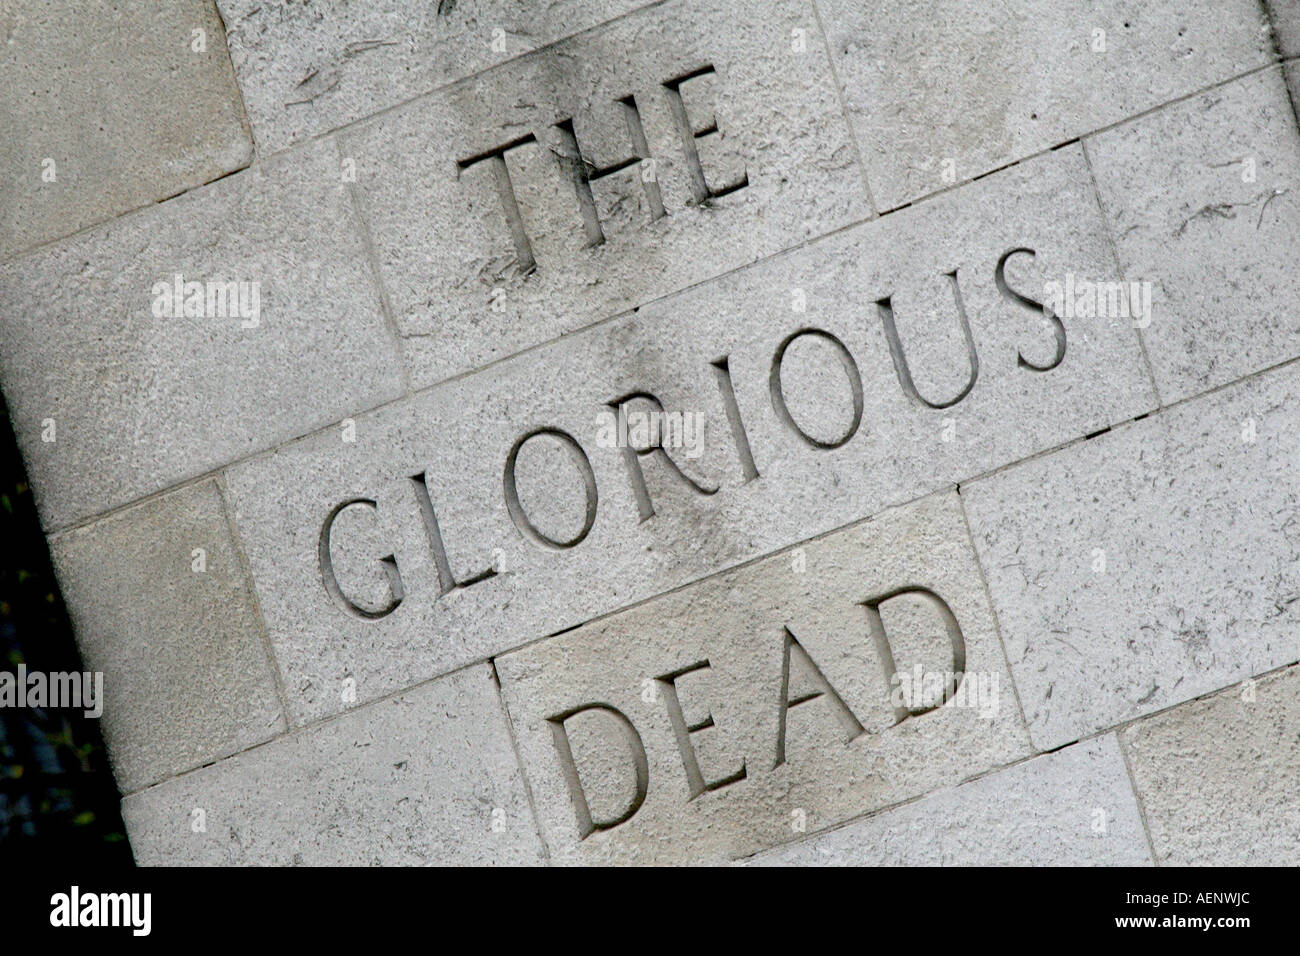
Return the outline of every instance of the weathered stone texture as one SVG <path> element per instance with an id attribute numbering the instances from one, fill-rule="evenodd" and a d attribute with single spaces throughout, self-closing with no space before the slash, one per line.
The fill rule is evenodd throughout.
<path id="1" fill-rule="evenodd" d="M 1151 285 L 1152 312 L 1149 325 L 1141 330 L 1163 402 L 1172 403 L 1300 355 L 1300 326 L 1295 307 L 1300 288 L 1300 134 L 1280 69 L 1273 67 L 1084 140 L 1126 279 Z"/>
<path id="2" fill-rule="evenodd" d="M 0 11 L 0 156 L 0 261 L 26 249 L 177 194 L 247 165 L 252 156 L 251 138 L 225 44 L 221 22 L 211 0 L 171 0 L 162 4 L 123 0 L 7 0 Z"/>
<path id="3" fill-rule="evenodd" d="M 1300 366 L 1293 364 L 961 488 L 1018 689 L 1037 748 L 1048 749 L 1294 661 L 1300 654 L 1300 434 L 1295 426 L 1300 397 Z"/>
<path id="4" fill-rule="evenodd" d="M 126 798 L 122 809 L 139 865 L 532 865 L 544 859 L 489 667 L 480 665 L 333 721 L 312 727 Z"/>
<path id="5" fill-rule="evenodd" d="M 772 866 L 1151 866 L 1150 854 L 1128 773 L 1114 734 L 1027 761 L 954 788 L 942 790 L 913 803 L 752 858 L 752 865 Z"/>
<path id="6" fill-rule="evenodd" d="M 53 557 L 87 670 L 103 673 L 105 699 L 102 726 L 119 787 L 126 793 L 272 738 L 287 729 L 273 670 L 253 601 L 217 487 L 209 481 L 171 492 L 91 525 L 51 539 Z"/>
<path id="7" fill-rule="evenodd" d="M 492 3 L 415 0 L 380 0 L 361 4 L 340 0 L 316 0 L 310 4 L 281 0 L 218 0 L 232 59 L 260 151 L 273 152 L 406 101 L 438 87 L 645 5 L 648 0 L 498 0 Z"/>
<path id="8" fill-rule="evenodd" d="M 1274 59 L 1269 25 L 1258 0 L 1187 3 L 1182 0 L 1109 0 L 1087 4 L 1060 3 L 1055 0 L 991 0 L 979 3 L 952 0 L 923 4 L 902 0 L 865 4 L 852 0 L 818 0 L 836 69 L 878 208 L 887 210 L 1228 79 Z"/>
<path id="9" fill-rule="evenodd" d="M 1300 742 L 1296 741 L 1300 718 L 1300 669 L 1295 668 L 1229 688 L 1214 696 L 1183 705 L 1129 727 L 1123 733 L 1158 862 L 1163 865 L 1294 866 L 1300 854 L 1300 804 L 1294 784 L 1300 774 Z"/>
<path id="10" fill-rule="evenodd" d="M 46 529 L 57 530 L 398 396 L 405 389 L 393 335 L 386 325 L 333 142 L 321 142 L 0 266 L 0 376 Z M 182 311 L 191 293 L 171 297 L 177 276 L 202 285 L 195 316 Z M 209 297 L 208 284 L 243 283 L 246 297 Z"/>

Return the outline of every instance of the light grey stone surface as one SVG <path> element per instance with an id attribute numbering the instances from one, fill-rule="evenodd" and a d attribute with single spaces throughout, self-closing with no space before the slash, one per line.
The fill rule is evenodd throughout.
<path id="1" fill-rule="evenodd" d="M 428 2 L 424 0 L 390 0 L 361 4 L 338 0 L 302 4 L 284 0 L 218 0 L 232 59 L 260 151 L 275 151 L 404 101 L 647 4 L 647 0 L 553 0 L 540 4 L 523 0 L 496 0 L 492 2 Z"/>
<path id="2" fill-rule="evenodd" d="M 87 671 L 102 672 L 105 701 L 101 725 L 120 790 L 128 793 L 172 775 L 212 761 L 285 732 L 286 726 L 269 655 L 217 486 L 211 480 L 171 492 L 89 526 L 52 538 L 51 550 Z"/>
<path id="3" fill-rule="evenodd" d="M 1295 425 L 1300 399 L 1300 365 L 1290 365 L 961 488 L 963 498 L 1035 746 L 1048 749 L 1296 660 L 1300 653 L 1300 437 Z"/>
<path id="4" fill-rule="evenodd" d="M 546 839 L 557 863 L 708 863 L 737 858 L 791 838 L 800 826 L 814 831 L 1026 756 L 1027 740 L 956 495 L 935 496 L 802 546 L 802 555 L 783 553 L 498 658 L 496 666 Z M 890 695 L 890 674 L 965 672 L 961 693 L 984 689 L 900 721 Z M 878 629 L 863 605 L 904 589 L 929 589 L 931 598 L 903 595 L 880 603 Z M 607 709 L 554 719 L 595 702 L 621 711 L 636 737 Z M 602 827 L 626 811 L 639 791 L 643 801 L 623 823 Z M 939 601 L 948 607 L 959 635 L 946 628 Z M 639 784 L 634 766 L 638 746 L 644 752 Z"/>
<path id="5" fill-rule="evenodd" d="M 1060 3 L 1055 0 L 944 0 L 926 5 L 903 0 L 866 4 L 853 0 L 818 0 L 832 56 L 878 208 L 883 211 L 1230 78 L 1273 59 L 1273 45 L 1266 16 L 1257 0 L 1189 4 L 1178 0 L 1108 0 L 1087 4 Z"/>
<path id="6" fill-rule="evenodd" d="M 649 306 L 635 314 L 355 419 L 354 442 L 346 429 L 329 429 L 227 471 L 237 521 L 296 721 L 340 710 L 340 682 L 352 676 L 361 702 L 607 612 L 1147 411 L 1154 403 L 1134 332 L 1126 321 L 1079 321 L 1066 329 L 1066 355 L 1058 367 L 1038 373 L 1020 361 L 1050 365 L 1057 343 L 1041 312 L 998 290 L 995 264 L 1011 248 L 1034 248 L 1006 262 L 1006 284 L 1029 295 L 1067 269 L 1102 275 L 1115 268 L 1078 148 L 1066 150 Z M 671 450 L 693 487 L 656 454 L 638 457 L 648 500 L 638 501 L 627 449 L 602 445 L 601 416 L 611 402 L 634 392 L 651 392 L 668 411 L 701 415 L 704 430 L 696 458 Z M 928 407 L 901 387 L 877 300 L 888 295 L 917 392 L 939 405 L 958 397 L 971 372 L 947 270 L 955 270 L 979 359 L 979 377 L 964 399 L 944 409 Z M 561 429 L 583 449 L 581 457 L 555 437 L 531 438 L 516 461 L 518 502 L 540 533 L 558 543 L 579 539 L 592 501 L 590 532 L 572 547 L 549 547 L 512 516 L 503 471 L 516 442 L 542 426 Z M 378 503 L 348 506 L 331 529 L 330 555 L 341 595 L 372 616 L 392 604 L 390 556 L 405 596 L 393 612 L 376 619 L 357 612 L 328 590 L 320 557 L 322 531 L 333 509 L 357 498 Z M 716 361 L 726 357 L 750 462 L 730 425 Z M 420 501 L 431 499 L 448 564 L 440 575 Z M 784 354 L 779 379 L 788 419 L 773 396 L 773 363 L 783 340 L 808 327 L 825 333 L 799 336 Z M 589 497 L 582 479 L 586 461 L 596 489 Z M 861 423 L 851 430 L 858 381 Z"/>
<path id="7" fill-rule="evenodd" d="M 123 814 L 139 865 L 532 865 L 544 859 L 489 666 L 480 665 L 335 720 L 306 729 L 124 799 Z"/>
<path id="8" fill-rule="evenodd" d="M 1300 743 L 1296 740 L 1300 719 L 1300 669 L 1293 668 L 1230 688 L 1211 697 L 1187 703 L 1126 728 L 1123 737 L 1148 823 L 1158 862 L 1163 865 L 1294 866 L 1300 857 L 1300 804 L 1295 783 L 1300 774 Z"/>
<path id="9" fill-rule="evenodd" d="M 404 390 L 394 338 L 385 323 L 333 142 L 322 142 L 0 266 L 0 376 L 46 529 L 59 529 L 397 396 Z M 249 317 L 170 317 L 154 312 L 177 274 L 189 282 L 245 282 Z M 257 310 L 252 309 L 252 283 L 258 283 Z"/>
<path id="10" fill-rule="evenodd" d="M 403 335 L 414 385 L 432 384 L 872 215 L 811 5 L 801 0 L 782 0 L 764 5 L 763 16 L 737 17 L 728 0 L 673 0 L 489 71 L 342 134 L 343 153 L 356 163 L 357 185 L 394 317 Z M 639 164 L 586 181 L 587 176 L 648 153 L 654 167 Z M 498 160 L 479 158 L 523 137 L 533 137 Z M 517 209 L 508 215 L 502 189 Z M 634 126 L 644 144 L 633 150 Z M 710 66 L 712 71 L 667 87 Z M 634 97 L 635 116 L 623 100 Z"/>
<path id="11" fill-rule="evenodd" d="M 913 803 L 790 845 L 757 855 L 749 863 L 765 866 L 1145 866 L 1152 862 L 1137 804 L 1118 743 L 1110 734 L 1000 770 L 952 789 L 941 790 Z"/>
<path id="12" fill-rule="evenodd" d="M 1283 56 L 1292 57 L 1300 55 L 1300 0 L 1265 0 L 1265 5 L 1270 17 L 1279 51 Z"/>
<path id="13" fill-rule="evenodd" d="M 1283 66 L 1283 71 L 1293 109 L 1297 109 L 1297 118 L 1300 119 L 1300 109 L 1297 105 L 1300 101 L 1300 60 L 1289 60 Z"/>
<path id="14" fill-rule="evenodd" d="M 1150 326 L 1141 331 L 1163 402 L 1174 402 L 1300 355 L 1300 326 L 1294 307 L 1300 291 L 1300 144 L 1295 115 L 1279 68 L 1246 77 L 1084 140 L 1126 279 L 1151 284 L 1153 305 Z"/>
<path id="15" fill-rule="evenodd" d="M 104 730 L 137 858 L 147 864 L 927 863 L 1292 863 L 1300 844 L 1295 693 L 1300 646 L 1300 325 L 1292 314 L 1300 249 L 1298 0 L 933 1 L 739 0 L 182 0 L 166 5 L 12 1 L 0 10 L 0 376 L 86 665 L 105 674 Z M 911 713 L 890 680 L 958 669 L 963 705 Z M 619 406 L 680 416 L 669 448 L 612 426 Z M 220 282 L 256 288 L 255 315 L 210 314 Z M 160 309 L 177 279 L 204 284 L 196 315 Z M 1130 283 L 1152 290 L 1155 314 L 1095 313 L 1099 302 L 1129 305 Z"/>
<path id="16" fill-rule="evenodd" d="M 39 0 L 6 0 L 0 11 L 0 135 L 0 261 L 26 248 L 69 234 L 132 209 L 159 201 L 248 164 L 253 148 L 217 12 L 210 0 L 177 0 L 163 4 L 98 0 L 50 3 Z M 203 31 L 200 52 L 194 31 Z"/>

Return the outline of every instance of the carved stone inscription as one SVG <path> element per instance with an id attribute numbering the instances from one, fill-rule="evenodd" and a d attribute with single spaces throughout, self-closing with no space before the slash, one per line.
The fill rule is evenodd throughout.
<path id="1" fill-rule="evenodd" d="M 891 803 L 941 782 L 949 784 L 1026 750 L 1026 736 L 1005 672 L 956 495 L 931 499 L 497 659 L 497 666 L 551 853 L 565 862 L 701 862 L 735 858 Z"/>
<path id="2" fill-rule="evenodd" d="M 645 219 L 652 222 L 667 215 L 658 178 L 658 166 L 650 150 L 635 95 L 628 94 L 611 104 L 625 119 L 628 137 L 628 150 L 622 157 L 599 165 L 582 153 L 572 117 L 563 119 L 546 129 L 544 145 L 554 157 L 563 175 L 571 182 L 581 223 L 589 247 L 605 243 L 605 232 L 592 186 L 611 175 L 633 168 L 643 191 Z M 702 123 L 689 116 L 682 92 L 684 84 L 699 84 L 717 73 L 710 63 L 681 76 L 664 80 L 660 93 L 666 101 L 681 140 L 682 165 L 691 203 L 701 204 L 748 186 L 748 175 L 743 172 L 718 186 L 710 185 L 696 140 L 720 134 L 715 115 Z M 514 245 L 516 257 L 513 267 L 518 274 L 527 274 L 538 266 L 509 170 L 508 155 L 514 150 L 539 141 L 536 134 L 528 133 L 483 153 L 457 161 L 459 170 L 467 171 L 483 162 L 489 167 L 492 180 L 501 200 L 503 215 Z"/>
<path id="3" fill-rule="evenodd" d="M 395 404 L 231 469 L 225 481 L 296 722 L 342 710 L 838 527 L 1149 410 L 1151 398 L 1134 329 L 1120 320 L 1063 319 L 1039 306 L 1047 283 L 1066 274 L 1110 276 L 1114 268 L 1079 151 L 1065 149 L 972 186 L 648 306 L 640 312 Z M 705 653 L 646 674 L 655 679 L 713 657 Z M 917 582 L 886 580 L 858 602 Z M 982 212 L 992 204 L 1001 213 L 992 225 Z"/>
<path id="4" fill-rule="evenodd" d="M 341 156 L 355 165 L 355 187 L 414 384 L 424 386 L 643 304 L 828 231 L 873 217 L 823 46 L 792 44 L 792 36 L 816 34 L 813 6 L 800 0 L 765 3 L 762 16 L 738 17 L 726 2 L 671 0 L 488 71 L 471 83 L 454 84 L 341 135 Z"/>
<path id="5" fill-rule="evenodd" d="M 609 447 L 599 428 L 571 434 L 555 424 L 523 429 L 506 455 L 499 483 L 505 510 L 519 537 L 543 552 L 562 552 L 582 544 L 594 528 L 602 500 L 591 462 L 592 446 Z M 845 343 L 831 331 L 803 324 L 776 344 L 765 379 L 771 414 L 781 423 L 787 436 L 816 450 L 834 450 L 853 440 L 863 422 L 864 385 L 857 361 Z M 940 410 L 954 407 L 973 390 L 980 376 L 980 361 L 956 268 L 938 278 L 951 286 L 957 327 L 965 346 L 959 364 L 964 370 L 962 387 L 952 398 L 930 399 L 919 392 L 900 337 L 890 295 L 874 302 L 901 394 L 918 409 Z M 392 552 L 378 559 L 389 585 L 381 608 L 349 596 L 355 590 L 343 587 L 334 568 L 335 526 L 348 508 L 374 512 L 379 507 L 373 499 L 354 497 L 335 505 L 324 518 L 320 533 L 319 560 L 322 585 L 339 609 L 365 619 L 378 619 L 396 611 L 406 596 L 400 566 Z M 519 493 L 521 458 L 530 445 L 544 443 L 552 454 L 538 466 L 548 470 L 562 498 L 576 500 L 581 517 L 573 534 L 553 537 L 542 529 Z M 416 505 L 437 579 L 420 582 L 425 601 L 443 599 L 454 590 L 490 581 L 498 573 L 492 565 L 456 578 L 425 471 L 410 476 L 410 493 Z M 729 454 L 743 467 L 742 486 L 760 477 L 744 416 L 737 404 L 729 354 L 722 355 L 696 371 L 698 379 L 713 378 L 718 388 L 708 410 L 720 424 L 724 417 L 728 427 L 715 429 L 714 443 L 730 440 Z M 787 396 L 787 356 L 802 350 L 801 372 L 816 377 L 842 372 L 842 382 L 825 394 L 830 403 L 847 412 L 847 424 L 830 435 L 794 417 Z M 1014 348 L 1019 374 L 1040 374 L 1054 370 L 1066 357 L 1067 337 L 1062 320 L 1041 302 L 1007 284 L 1006 266 L 1014 254 L 1034 260 L 1035 250 L 1019 245 L 1000 254 L 985 280 L 1010 304 L 1041 316 L 1053 342 L 1051 358 L 1041 365 L 1025 358 L 1024 348 Z M 695 480 L 660 441 L 651 447 L 621 449 L 640 523 L 656 517 L 642 457 L 658 458 L 659 478 L 681 489 L 710 497 L 722 489 L 721 483 Z M 664 413 L 663 400 L 646 390 L 613 398 L 608 405 L 623 416 L 634 402 L 650 402 L 658 413 Z"/>

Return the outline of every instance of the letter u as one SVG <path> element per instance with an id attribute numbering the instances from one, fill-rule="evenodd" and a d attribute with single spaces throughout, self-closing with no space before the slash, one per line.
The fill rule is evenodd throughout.
<path id="1" fill-rule="evenodd" d="M 976 382 L 979 372 L 979 362 L 976 347 L 957 278 L 957 270 L 946 273 L 951 282 L 959 320 L 965 340 L 970 373 L 967 383 L 955 397 L 945 402 L 934 402 L 920 394 L 913 380 L 902 343 L 898 333 L 890 297 L 882 298 L 876 302 L 882 319 L 891 355 L 900 384 L 907 395 L 914 400 L 932 409 L 944 409 L 957 404 L 970 392 Z"/>

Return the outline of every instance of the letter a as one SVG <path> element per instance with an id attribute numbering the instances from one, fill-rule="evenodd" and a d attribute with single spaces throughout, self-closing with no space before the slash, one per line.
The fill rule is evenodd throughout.
<path id="1" fill-rule="evenodd" d="M 775 762 L 773 770 L 785 763 L 786 756 L 786 735 L 789 709 L 824 696 L 847 733 L 845 744 L 864 734 L 864 728 L 787 626 L 784 630 L 784 641 L 782 657 L 781 692 Z M 790 694 L 792 662 L 797 662 L 804 678 L 801 683 L 813 685 L 817 689 L 791 699 Z"/>

